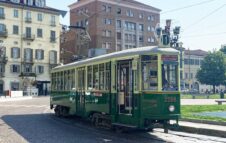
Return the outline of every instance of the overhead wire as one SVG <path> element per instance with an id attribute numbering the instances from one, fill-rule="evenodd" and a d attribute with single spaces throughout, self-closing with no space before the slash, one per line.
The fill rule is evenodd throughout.
<path id="1" fill-rule="evenodd" d="M 209 0 L 201 2 L 194 4 L 190 5 L 178 8 L 166 11 L 161 13 L 162 14 L 173 12 L 185 9 L 197 6 L 201 5 L 212 2 L 213 1 L 217 1 L 215 0 Z"/>
<path id="2" fill-rule="evenodd" d="M 226 6 L 226 4 L 224 4 L 219 7 L 215 9 L 203 17 L 193 23 L 188 26 L 184 28 L 184 31 L 192 27 L 197 24 L 198 24 L 207 18 L 211 16 L 215 13 L 217 12 Z"/>

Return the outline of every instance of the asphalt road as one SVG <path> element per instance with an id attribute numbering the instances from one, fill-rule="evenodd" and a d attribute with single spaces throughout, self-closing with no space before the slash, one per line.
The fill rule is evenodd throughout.
<path id="1" fill-rule="evenodd" d="M 170 131 L 169 134 L 165 134 L 162 129 L 158 129 L 151 133 L 138 132 L 122 133 L 117 133 L 110 130 L 105 129 L 95 128 L 89 124 L 89 122 L 83 120 L 77 117 L 69 118 L 59 118 L 54 116 L 53 112 L 49 108 L 49 97 L 42 97 L 40 98 L 36 98 L 29 100 L 24 101 L 6 102 L 0 103 L 0 143 L 63 143 L 104 143 L 106 142 L 113 143 L 161 143 L 165 142 L 169 143 L 173 142 L 180 143 L 221 143 L 226 142 L 226 139 L 222 138 L 191 134 Z"/>

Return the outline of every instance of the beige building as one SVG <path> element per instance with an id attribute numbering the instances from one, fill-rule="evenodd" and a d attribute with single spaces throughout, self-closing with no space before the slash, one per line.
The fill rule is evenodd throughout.
<path id="1" fill-rule="evenodd" d="M 92 40 L 85 44 L 77 41 L 77 55 L 83 55 L 87 56 L 87 52 L 91 57 L 97 55 L 105 50 L 109 53 L 126 49 L 153 45 L 157 44 L 154 34 L 155 29 L 156 25 L 160 22 L 160 10 L 151 6 L 138 2 L 134 0 L 79 0 L 69 6 L 70 10 L 70 25 L 84 27 L 86 27 Z"/>
<path id="2" fill-rule="evenodd" d="M 1 51 L 0 56 L 1 56 L 0 71 L 0 95 L 4 94 L 4 91 L 9 90 L 13 91 L 22 90 L 26 93 L 29 90 L 35 89 L 39 91 L 39 95 L 45 95 L 48 91 L 50 80 L 50 69 L 55 66 L 59 63 L 59 39 L 61 27 L 59 21 L 60 11 L 46 6 L 45 0 L 28 0 L 24 1 L 18 0 L 0 0 L 0 47 Z"/>
<path id="3" fill-rule="evenodd" d="M 198 82 L 196 78 L 197 71 L 201 68 L 201 64 L 205 57 L 208 53 L 208 52 L 201 50 L 185 50 L 184 53 L 184 74 L 185 88 L 190 90 L 191 91 L 203 93 L 210 92 L 212 92 L 213 87 L 210 85 L 205 85 Z M 219 90 L 223 90 L 226 88 L 223 86 L 220 86 L 216 87 L 216 90 L 221 91 Z"/>

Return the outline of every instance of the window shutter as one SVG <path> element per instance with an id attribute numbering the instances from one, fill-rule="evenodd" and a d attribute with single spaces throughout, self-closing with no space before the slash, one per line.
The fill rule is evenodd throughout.
<path id="1" fill-rule="evenodd" d="M 33 59 L 33 49 L 30 49 L 31 53 L 31 62 Z"/>
<path id="2" fill-rule="evenodd" d="M 20 65 L 17 65 L 18 71 L 16 72 L 20 73 Z"/>
<path id="3" fill-rule="evenodd" d="M 20 48 L 18 48 L 18 58 L 20 58 Z"/>
<path id="4" fill-rule="evenodd" d="M 15 58 L 13 56 L 13 49 L 15 48 L 11 48 L 11 58 Z"/>
<path id="5" fill-rule="evenodd" d="M 36 49 L 35 52 L 35 59 L 38 59 L 38 49 Z"/>
<path id="6" fill-rule="evenodd" d="M 44 58 L 44 50 L 41 50 L 41 53 L 42 57 L 41 55 L 42 59 L 41 57 L 42 61 Z"/>

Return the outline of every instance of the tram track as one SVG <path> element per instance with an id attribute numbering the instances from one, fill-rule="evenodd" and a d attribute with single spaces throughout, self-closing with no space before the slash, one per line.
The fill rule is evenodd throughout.
<path id="1" fill-rule="evenodd" d="M 163 133 L 165 132 L 160 130 L 162 129 L 155 129 L 153 134 L 148 132 L 146 133 L 138 131 L 132 131 L 128 133 L 119 133 L 121 134 L 112 131 L 112 130 L 104 128 L 97 128 L 93 127 L 89 121 L 82 120 L 82 119 L 78 117 L 66 118 L 60 118 L 55 116 L 50 110 L 51 109 L 45 109 L 45 111 L 43 113 L 47 118 L 56 121 L 54 122 L 62 123 L 66 125 L 80 130 L 86 132 L 91 132 L 94 134 L 99 136 L 100 135 L 113 140 L 115 139 L 119 140 L 119 139 L 123 142 L 144 142 L 144 143 L 152 141 L 161 142 L 174 143 L 174 141 L 167 140 L 159 138 L 155 135 L 155 133 L 160 134 L 166 138 L 168 137 L 166 136 L 172 136 L 184 138 L 190 138 L 202 141 L 208 141 L 215 142 L 216 140 L 214 139 L 209 138 L 207 139 L 202 138 L 202 135 L 196 135 L 183 132 L 179 132 L 169 131 L 169 133 L 167 134 Z M 225 143 L 225 141 L 218 140 L 216 141 L 219 143 Z"/>

